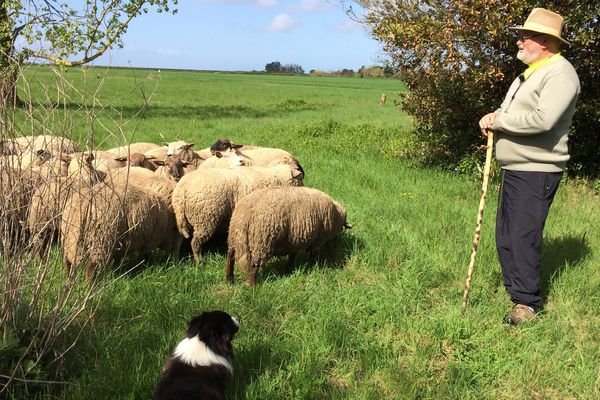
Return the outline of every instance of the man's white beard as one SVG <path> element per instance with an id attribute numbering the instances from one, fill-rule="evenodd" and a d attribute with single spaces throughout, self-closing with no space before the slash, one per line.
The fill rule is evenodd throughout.
<path id="1" fill-rule="evenodd" d="M 538 58 L 540 54 L 541 50 L 539 50 L 533 53 L 524 49 L 523 50 L 519 50 L 517 54 L 517 58 L 524 63 L 524 64 L 529 65 L 533 64 Z"/>

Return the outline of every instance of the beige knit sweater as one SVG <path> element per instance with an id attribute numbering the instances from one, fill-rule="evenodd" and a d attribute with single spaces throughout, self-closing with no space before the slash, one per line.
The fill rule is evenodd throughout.
<path id="1" fill-rule="evenodd" d="M 558 172 L 563 170 L 569 157 L 567 144 L 569 130 L 580 90 L 579 79 L 573 66 L 565 59 L 561 57 L 555 61 L 538 69 L 525 80 L 522 75 L 513 82 L 501 106 L 496 112 L 496 118 L 493 127 L 495 137 L 496 157 L 502 168 L 510 170 L 523 171 Z"/>

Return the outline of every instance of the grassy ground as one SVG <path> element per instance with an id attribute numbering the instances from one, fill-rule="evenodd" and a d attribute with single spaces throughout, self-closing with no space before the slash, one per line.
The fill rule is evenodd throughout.
<path id="1" fill-rule="evenodd" d="M 325 191 L 346 206 L 352 229 L 325 246 L 322 263 L 311 265 L 302 257 L 292 274 L 284 274 L 285 260 L 274 260 L 261 270 L 257 287 L 249 288 L 242 271 L 237 271 L 234 286 L 224 283 L 224 244 L 218 240 L 206 249 L 201 266 L 188 259 L 173 263 L 160 256 L 110 286 L 103 295 L 92 324 L 68 358 L 60 374 L 71 383 L 54 396 L 63 399 L 148 399 L 160 374 L 163 361 L 184 334 L 186 322 L 201 310 L 222 309 L 238 317 L 242 326 L 234 344 L 236 372 L 227 389 L 232 399 L 600 399 L 600 294 L 599 253 L 600 200 L 578 184 L 568 181 L 560 188 L 546 226 L 542 266 L 546 310 L 534 323 L 516 328 L 501 323 L 511 304 L 504 292 L 495 252 L 493 230 L 498 185 L 491 183 L 468 312 L 462 316 L 461 303 L 480 191 L 479 180 L 443 171 L 418 168 L 390 155 L 400 152 L 411 123 L 402 112 L 390 105 L 379 107 L 379 94 L 387 92 L 388 100 L 404 88 L 399 81 L 193 73 L 113 70 L 108 72 L 87 69 L 85 82 L 79 69 L 65 74 L 80 91 L 94 92 L 94 84 L 103 83 L 97 97 L 107 112 L 90 122 L 75 118 L 70 124 L 75 135 L 93 129 L 101 138 L 103 130 L 122 130 L 102 144 L 108 147 L 132 136 L 134 141 L 189 140 L 204 148 L 221 136 L 243 143 L 282 147 L 298 156 L 306 172 L 305 184 Z M 70 101 L 67 113 L 89 109 L 85 101 Z M 49 83 L 51 74 L 44 68 L 29 72 Z M 143 92 L 149 100 L 141 117 L 131 120 L 144 105 Z M 40 86 L 30 86 L 34 96 L 41 97 Z"/>

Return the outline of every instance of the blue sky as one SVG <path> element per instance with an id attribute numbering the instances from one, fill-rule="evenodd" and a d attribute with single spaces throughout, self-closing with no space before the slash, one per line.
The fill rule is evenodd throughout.
<path id="1" fill-rule="evenodd" d="M 231 71 L 246 70 L 263 70 L 268 62 L 278 61 L 284 64 L 298 64 L 307 72 L 313 69 L 331 71 L 345 68 L 357 70 L 363 65 L 369 66 L 380 63 L 384 57 L 380 44 L 369 36 L 368 30 L 363 26 L 352 21 L 341 9 L 335 0 L 179 0 L 177 15 L 151 12 L 135 18 L 124 37 L 124 48 L 114 50 L 95 61 L 95 65 L 221 70 Z"/>

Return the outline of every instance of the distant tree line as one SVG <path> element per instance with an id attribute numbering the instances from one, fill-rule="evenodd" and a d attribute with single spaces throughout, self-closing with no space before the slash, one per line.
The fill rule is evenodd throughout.
<path id="1" fill-rule="evenodd" d="M 303 69 L 300 65 L 296 64 L 287 64 L 283 65 L 277 61 L 267 63 L 264 70 L 268 73 L 274 73 L 297 74 L 303 74 L 305 73 Z"/>
<path id="2" fill-rule="evenodd" d="M 311 76 L 317 76 L 321 77 L 326 76 L 349 77 L 372 78 L 388 78 L 397 77 L 396 71 L 389 65 L 379 66 L 381 65 L 366 66 L 362 65 L 356 72 L 354 70 L 345 68 L 337 71 L 332 71 L 312 70 L 309 72 Z"/>

